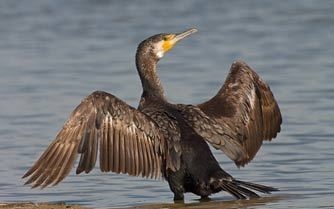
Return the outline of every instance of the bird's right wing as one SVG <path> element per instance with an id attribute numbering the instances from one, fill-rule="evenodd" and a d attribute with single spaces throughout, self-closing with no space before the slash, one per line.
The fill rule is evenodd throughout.
<path id="1" fill-rule="evenodd" d="M 54 140 L 38 160 L 27 172 L 22 178 L 29 177 L 27 184 L 32 184 L 34 188 L 39 186 L 44 187 L 51 184 L 55 185 L 65 178 L 70 171 L 78 154 L 80 154 L 80 160 L 76 172 L 78 174 L 82 172 L 90 172 L 95 165 L 99 146 L 99 151 L 100 167 L 101 171 L 106 172 L 111 171 L 119 173 L 125 173 L 136 176 L 141 175 L 144 177 L 156 178 L 161 176 L 164 157 L 165 141 L 156 125 L 148 116 L 133 108 L 114 96 L 105 92 L 97 91 L 87 97 L 78 105 Z"/>

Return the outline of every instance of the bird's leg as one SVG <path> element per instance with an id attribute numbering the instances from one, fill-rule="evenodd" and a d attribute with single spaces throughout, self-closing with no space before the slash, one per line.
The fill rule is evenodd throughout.
<path id="1" fill-rule="evenodd" d="M 171 189 L 174 194 L 174 202 L 183 202 L 184 200 L 184 190 L 183 186 L 179 185 L 170 185 L 171 187 Z"/>
<path id="2" fill-rule="evenodd" d="M 207 202 L 211 200 L 211 198 L 207 196 L 201 196 L 200 202 Z"/>
<path id="3" fill-rule="evenodd" d="M 174 202 L 177 203 L 184 203 L 184 194 L 182 193 L 175 193 L 174 191 Z"/>
<path id="4" fill-rule="evenodd" d="M 183 182 L 183 172 L 180 170 L 176 172 L 171 172 L 169 169 L 168 180 L 169 186 L 171 190 L 174 194 L 174 201 L 177 202 L 182 202 L 184 199 L 185 187 L 184 189 Z"/>

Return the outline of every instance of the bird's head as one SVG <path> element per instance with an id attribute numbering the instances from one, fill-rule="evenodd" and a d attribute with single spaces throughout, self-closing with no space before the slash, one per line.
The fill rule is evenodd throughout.
<path id="1" fill-rule="evenodd" d="M 197 32 L 197 28 L 192 28 L 180 33 L 165 33 L 159 34 L 152 36 L 145 40 L 140 43 L 137 50 L 137 55 L 144 56 L 148 56 L 156 59 L 157 60 L 161 59 L 164 55 L 164 54 L 170 50 L 181 40 L 193 33 Z"/>

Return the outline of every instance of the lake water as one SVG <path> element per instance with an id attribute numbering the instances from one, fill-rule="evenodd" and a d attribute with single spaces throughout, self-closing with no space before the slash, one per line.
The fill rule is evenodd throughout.
<path id="1" fill-rule="evenodd" d="M 53 139 L 70 113 L 83 97 L 98 89 L 114 94 L 136 107 L 141 93 L 140 82 L 135 69 L 134 56 L 137 44 L 148 36 L 163 32 L 179 32 L 195 25 L 200 31 L 182 42 L 159 62 L 159 72 L 169 100 L 178 103 L 199 103 L 213 96 L 223 83 L 232 62 L 240 57 L 254 68 L 270 85 L 279 104 L 283 115 L 282 131 L 274 141 L 265 144 L 252 162 L 244 168 L 238 169 L 221 152 L 214 152 L 224 169 L 237 178 L 277 187 L 281 190 L 261 200 L 259 204 L 245 201 L 235 201 L 226 193 L 214 194 L 212 207 L 240 208 L 334 208 L 334 13 L 334 1 L 325 0 L 277 1 L 115 1 L 100 0 L 67 1 L 26 1 L 6 0 L 0 2 L 0 192 L 0 202 L 26 201 L 41 202 L 64 202 L 97 208 L 134 206 L 152 204 L 172 203 L 173 196 L 166 181 L 157 181 L 100 172 L 98 168 L 88 175 L 75 176 L 74 171 L 58 186 L 41 190 L 24 186 L 21 177 Z M 186 200 L 190 207 L 201 208 L 197 197 L 188 193 Z"/>

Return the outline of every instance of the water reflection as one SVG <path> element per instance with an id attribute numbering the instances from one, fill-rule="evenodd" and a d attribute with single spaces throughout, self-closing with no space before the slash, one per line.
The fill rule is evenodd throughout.
<path id="1" fill-rule="evenodd" d="M 287 197 L 279 196 L 269 196 L 271 197 L 266 197 L 258 198 L 247 200 L 222 200 L 216 199 L 209 201 L 203 202 L 196 202 L 184 204 L 184 203 L 163 204 L 157 203 L 159 204 L 148 204 L 132 207 L 129 208 L 131 209 L 138 208 L 138 209 L 142 208 L 143 209 L 158 209 L 162 208 L 177 209 L 189 208 L 190 209 L 202 208 L 211 209 L 233 209 L 237 208 L 241 209 L 256 208 L 276 208 L 274 207 L 273 207 L 275 203 L 282 200 L 287 199 Z"/>

